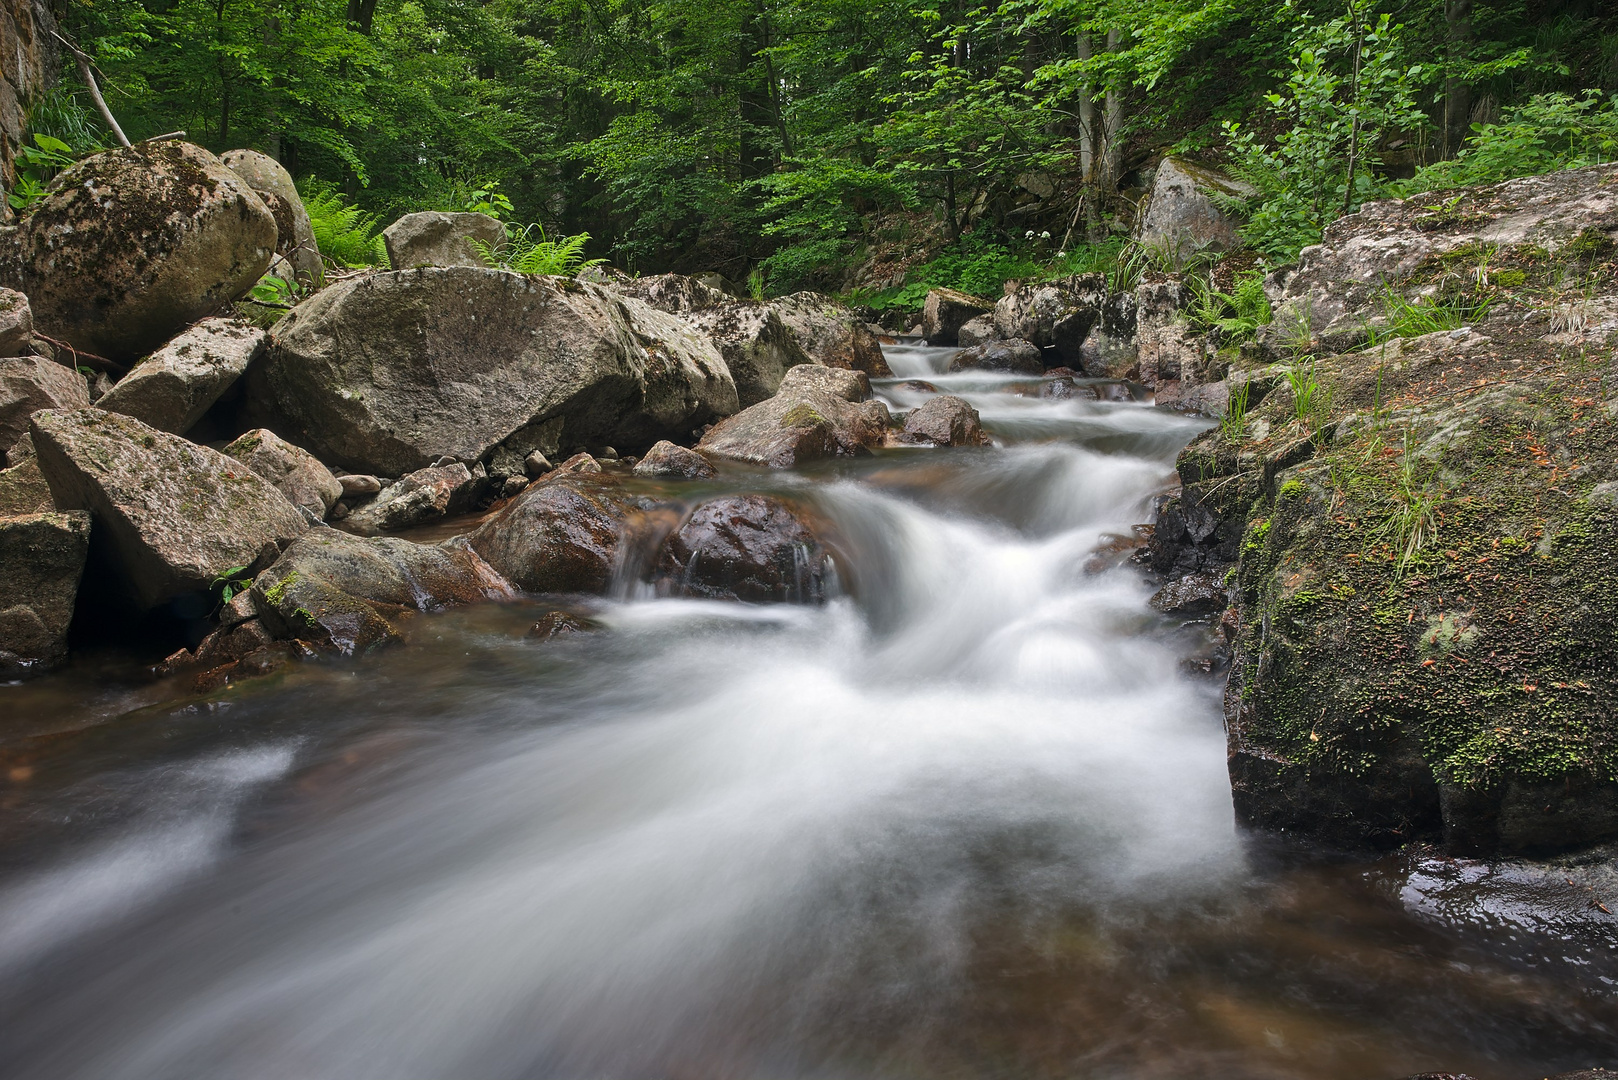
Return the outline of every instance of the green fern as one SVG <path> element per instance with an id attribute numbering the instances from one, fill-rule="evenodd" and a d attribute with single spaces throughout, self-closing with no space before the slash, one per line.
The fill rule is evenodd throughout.
<path id="1" fill-rule="evenodd" d="M 311 191 L 305 202 L 318 249 L 322 256 L 342 267 L 387 266 L 387 257 L 375 216 L 367 214 L 357 206 L 349 205 L 336 190 L 305 184 Z"/>
<path id="2" fill-rule="evenodd" d="M 506 241 L 496 247 L 474 238 L 471 242 L 482 258 L 491 266 L 534 275 L 571 276 L 586 267 L 601 264 L 603 259 L 584 259 L 584 249 L 591 236 L 584 232 L 554 240 L 547 239 L 542 225 L 535 223 L 511 233 Z"/>

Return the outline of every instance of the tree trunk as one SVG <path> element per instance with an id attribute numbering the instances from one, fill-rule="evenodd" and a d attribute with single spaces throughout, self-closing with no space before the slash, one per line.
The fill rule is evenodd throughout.
<path id="1" fill-rule="evenodd" d="M 1081 181 L 1087 185 L 1094 181 L 1096 129 L 1096 110 L 1090 77 L 1086 76 L 1081 86 L 1078 106 L 1079 128 L 1079 160 Z M 1078 34 L 1077 51 L 1079 60 L 1087 62 L 1093 59 L 1093 54 L 1090 36 L 1086 31 Z"/>
<path id="2" fill-rule="evenodd" d="M 1105 94 L 1104 107 L 1104 148 L 1102 154 L 1102 170 L 1101 183 L 1109 194 L 1115 189 L 1120 177 L 1123 145 L 1122 137 L 1123 115 L 1123 101 L 1115 79 L 1110 81 Z M 1122 35 L 1118 29 L 1109 29 L 1107 35 L 1107 47 L 1109 52 L 1119 51 L 1122 47 Z"/>
<path id="3" fill-rule="evenodd" d="M 1471 107 L 1471 88 L 1452 72 L 1444 80 L 1444 115 L 1442 152 L 1444 158 L 1451 158 L 1458 152 L 1468 132 Z M 1461 62 L 1469 55 L 1473 34 L 1471 19 L 1472 0 L 1446 0 L 1445 13 L 1449 61 L 1452 66 Z"/>
<path id="4" fill-rule="evenodd" d="M 347 0 L 346 11 L 346 17 L 350 26 L 367 36 L 371 35 L 377 0 Z"/>

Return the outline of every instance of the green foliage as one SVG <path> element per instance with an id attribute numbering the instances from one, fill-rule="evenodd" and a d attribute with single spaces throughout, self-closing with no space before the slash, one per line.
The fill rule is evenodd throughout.
<path id="1" fill-rule="evenodd" d="M 1328 395 L 1317 380 L 1312 356 L 1307 361 L 1292 368 L 1287 374 L 1287 383 L 1292 393 L 1294 417 L 1313 428 L 1318 427 L 1329 408 Z"/>
<path id="2" fill-rule="evenodd" d="M 1245 436 L 1246 418 L 1250 394 L 1250 383 L 1242 382 L 1230 389 L 1226 410 L 1220 418 L 1220 429 L 1222 437 L 1233 442 L 1238 441 Z"/>
<path id="3" fill-rule="evenodd" d="M 299 290 L 297 283 L 272 275 L 265 275 L 250 291 L 248 295 L 252 302 L 269 307 L 288 309 L 296 302 Z"/>
<path id="4" fill-rule="evenodd" d="M 762 267 L 755 267 L 749 273 L 746 280 L 747 295 L 755 301 L 764 301 L 767 297 L 767 276 Z"/>
<path id="5" fill-rule="evenodd" d="M 1387 517 L 1374 535 L 1390 543 L 1397 556 L 1397 573 L 1402 576 L 1411 562 L 1431 542 L 1437 531 L 1437 511 L 1443 500 L 1443 491 L 1436 481 L 1437 465 L 1422 470 L 1418 456 L 1416 440 L 1412 429 L 1405 430 L 1401 457 L 1386 497 Z"/>
<path id="6" fill-rule="evenodd" d="M 1384 316 L 1383 325 L 1373 327 L 1370 344 L 1375 345 L 1394 338 L 1410 338 L 1441 331 L 1453 330 L 1477 323 L 1487 315 L 1492 302 L 1487 297 L 1472 301 L 1463 296 L 1446 296 L 1418 297 L 1412 300 L 1392 288 L 1385 288 L 1382 299 Z"/>
<path id="7" fill-rule="evenodd" d="M 237 593 L 244 591 L 251 586 L 253 578 L 248 572 L 248 567 L 244 565 L 230 567 L 214 578 L 210 585 L 210 591 L 218 592 L 221 604 L 228 604 Z"/>
<path id="8" fill-rule="evenodd" d="M 1422 124 L 1425 118 L 1415 105 L 1414 89 L 1423 68 L 1403 62 L 1402 26 L 1374 11 L 1369 0 L 1348 0 L 1348 14 L 1325 23 L 1301 22 L 1293 32 L 1293 53 L 1283 88 L 1264 96 L 1271 122 L 1281 126 L 1272 143 L 1237 121 L 1225 121 L 1224 129 L 1236 162 L 1234 171 L 1258 190 L 1256 198 L 1224 200 L 1249 212 L 1244 235 L 1259 250 L 1282 261 L 1293 259 L 1302 247 L 1318 241 L 1325 224 L 1376 193 L 1377 148 L 1385 131 Z"/>
<path id="9" fill-rule="evenodd" d="M 522 229 L 512 231 L 505 242 L 495 247 L 474 238 L 472 244 L 489 265 L 514 270 L 521 273 L 539 275 L 572 276 L 585 267 L 600 264 L 602 259 L 584 259 L 584 249 L 590 238 L 587 232 L 552 240 L 547 239 L 543 227 L 536 222 Z"/>
<path id="10" fill-rule="evenodd" d="M 1006 280 L 1045 277 L 1044 268 L 1024 256 L 1016 254 L 1004 246 L 967 237 L 960 248 L 947 252 L 908 273 L 903 286 L 858 299 L 878 310 L 889 309 L 912 310 L 922 307 L 929 289 L 948 288 L 986 299 L 999 298 Z"/>
<path id="11" fill-rule="evenodd" d="M 308 182 L 305 186 L 305 204 L 319 253 L 340 267 L 358 267 L 388 264 L 376 217 L 347 202 L 333 189 Z"/>
<path id="12" fill-rule="evenodd" d="M 55 173 L 72 164 L 75 159 L 70 146 L 61 140 L 36 132 L 33 136 L 34 146 L 19 145 L 16 162 L 17 174 L 16 184 L 8 197 L 9 205 L 20 214 L 26 213 L 46 194 L 46 184 Z"/>
<path id="13" fill-rule="evenodd" d="M 1473 125 L 1471 141 L 1453 159 L 1436 162 L 1419 169 L 1413 178 L 1391 185 L 1391 192 L 1404 197 L 1422 192 L 1494 183 L 1514 178 L 1618 160 L 1618 94 L 1604 95 L 1599 90 L 1589 90 L 1579 97 L 1561 93 L 1537 95 L 1525 103 L 1506 109 L 1499 123 Z"/>
<path id="14" fill-rule="evenodd" d="M 1272 309 L 1263 287 L 1264 273 L 1260 270 L 1250 270 L 1238 275 L 1229 294 L 1217 291 L 1210 277 L 1194 274 L 1187 279 L 1194 295 L 1188 316 L 1193 327 L 1202 331 L 1217 331 L 1222 342 L 1235 345 L 1253 339 L 1259 327 L 1272 322 Z"/>

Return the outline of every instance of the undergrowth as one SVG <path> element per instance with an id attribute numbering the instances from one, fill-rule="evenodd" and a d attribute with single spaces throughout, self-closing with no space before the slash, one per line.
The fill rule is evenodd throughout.
<path id="1" fill-rule="evenodd" d="M 376 217 L 347 202 L 335 188 L 318 184 L 311 180 L 305 183 L 305 206 L 320 255 L 342 267 L 387 266 L 387 256 Z"/>
<path id="2" fill-rule="evenodd" d="M 603 263 L 602 259 L 586 259 L 583 251 L 591 236 L 584 232 L 551 240 L 547 238 L 542 225 L 534 223 L 520 229 L 511 231 L 505 241 L 495 247 L 475 238 L 470 242 L 489 266 L 511 269 L 524 274 L 569 276 L 586 267 Z"/>

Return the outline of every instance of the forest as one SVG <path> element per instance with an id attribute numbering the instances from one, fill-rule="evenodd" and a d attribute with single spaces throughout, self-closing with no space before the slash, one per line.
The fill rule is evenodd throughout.
<path id="1" fill-rule="evenodd" d="M 1618 151 L 1618 12 L 1599 0 L 1286 0 L 1014 0 L 978 5 L 942 0 L 58 0 L 62 32 L 91 55 L 112 109 L 133 140 L 179 130 L 214 152 L 249 146 L 277 157 L 299 181 L 329 255 L 353 264 L 379 260 L 376 227 L 414 209 L 475 209 L 558 236 L 588 235 L 587 252 L 633 273 L 718 271 L 762 296 L 808 287 L 912 307 L 932 284 L 993 296 L 1004 279 L 1087 270 L 1116 260 L 1140 191 L 1140 171 L 1165 152 L 1187 154 L 1246 178 L 1261 194 L 1240 207 L 1249 240 L 1272 261 L 1289 259 L 1330 220 L 1371 197 L 1495 180 L 1608 159 Z M 12 204 L 21 208 L 57 166 L 110 141 L 69 61 L 58 89 L 30 115 L 34 139 Z"/>

